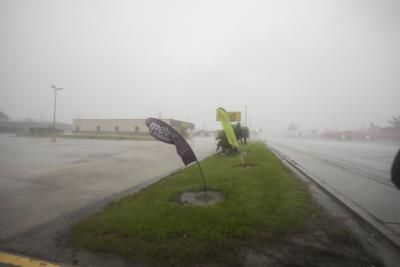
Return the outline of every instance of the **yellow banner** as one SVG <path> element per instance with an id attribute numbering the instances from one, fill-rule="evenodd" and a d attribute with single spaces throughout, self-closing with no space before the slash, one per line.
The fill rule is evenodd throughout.
<path id="1" fill-rule="evenodd" d="M 222 108 L 218 108 L 217 111 L 217 120 L 220 121 L 223 127 L 225 133 L 227 137 L 229 144 L 230 144 L 234 147 L 239 148 L 239 145 L 230 120 L 226 111 Z"/>

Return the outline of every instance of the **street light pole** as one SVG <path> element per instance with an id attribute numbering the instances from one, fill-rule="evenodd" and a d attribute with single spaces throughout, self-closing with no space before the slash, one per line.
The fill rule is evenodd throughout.
<path id="1" fill-rule="evenodd" d="M 56 128 L 55 124 L 56 120 L 56 103 L 57 95 L 57 91 L 63 90 L 63 88 L 58 88 L 54 85 L 51 85 L 51 87 L 54 91 L 54 103 L 53 118 L 53 122 L 52 137 L 52 141 L 55 142 L 56 140 Z"/>

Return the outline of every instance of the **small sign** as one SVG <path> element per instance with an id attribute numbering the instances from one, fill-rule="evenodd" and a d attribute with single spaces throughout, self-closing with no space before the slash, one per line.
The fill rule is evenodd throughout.
<path id="1" fill-rule="evenodd" d="M 241 121 L 241 112 L 226 112 L 230 121 L 232 122 Z M 219 121 L 218 117 L 218 115 L 216 120 Z"/>

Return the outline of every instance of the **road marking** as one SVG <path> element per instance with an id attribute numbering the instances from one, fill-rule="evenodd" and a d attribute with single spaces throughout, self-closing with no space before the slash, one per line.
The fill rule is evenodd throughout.
<path id="1" fill-rule="evenodd" d="M 3 252 L 0 252 L 0 263 L 7 264 L 14 266 L 27 267 L 61 267 L 61 265 L 59 265 L 38 260 L 23 256 L 16 255 Z"/>

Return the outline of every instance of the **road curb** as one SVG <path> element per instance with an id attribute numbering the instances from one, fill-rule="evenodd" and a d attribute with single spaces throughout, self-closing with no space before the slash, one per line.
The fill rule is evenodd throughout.
<path id="1" fill-rule="evenodd" d="M 384 225 L 378 220 L 370 214 L 358 206 L 354 203 L 350 201 L 338 192 L 333 188 L 329 187 L 329 185 L 317 178 L 308 173 L 302 166 L 292 159 L 276 149 L 268 145 L 267 145 L 270 150 L 280 159 L 296 170 L 320 188 L 324 192 L 334 199 L 355 216 L 359 220 L 366 224 L 372 228 L 384 239 L 398 250 L 400 250 L 400 236 L 395 232 Z"/>
<path id="2" fill-rule="evenodd" d="M 43 260 L 17 254 L 13 254 L 1 251 L 0 252 L 0 265 L 5 264 L 5 266 L 12 266 L 33 267 L 67 267 L 69 266 L 59 264 L 54 262 L 45 261 Z"/>

